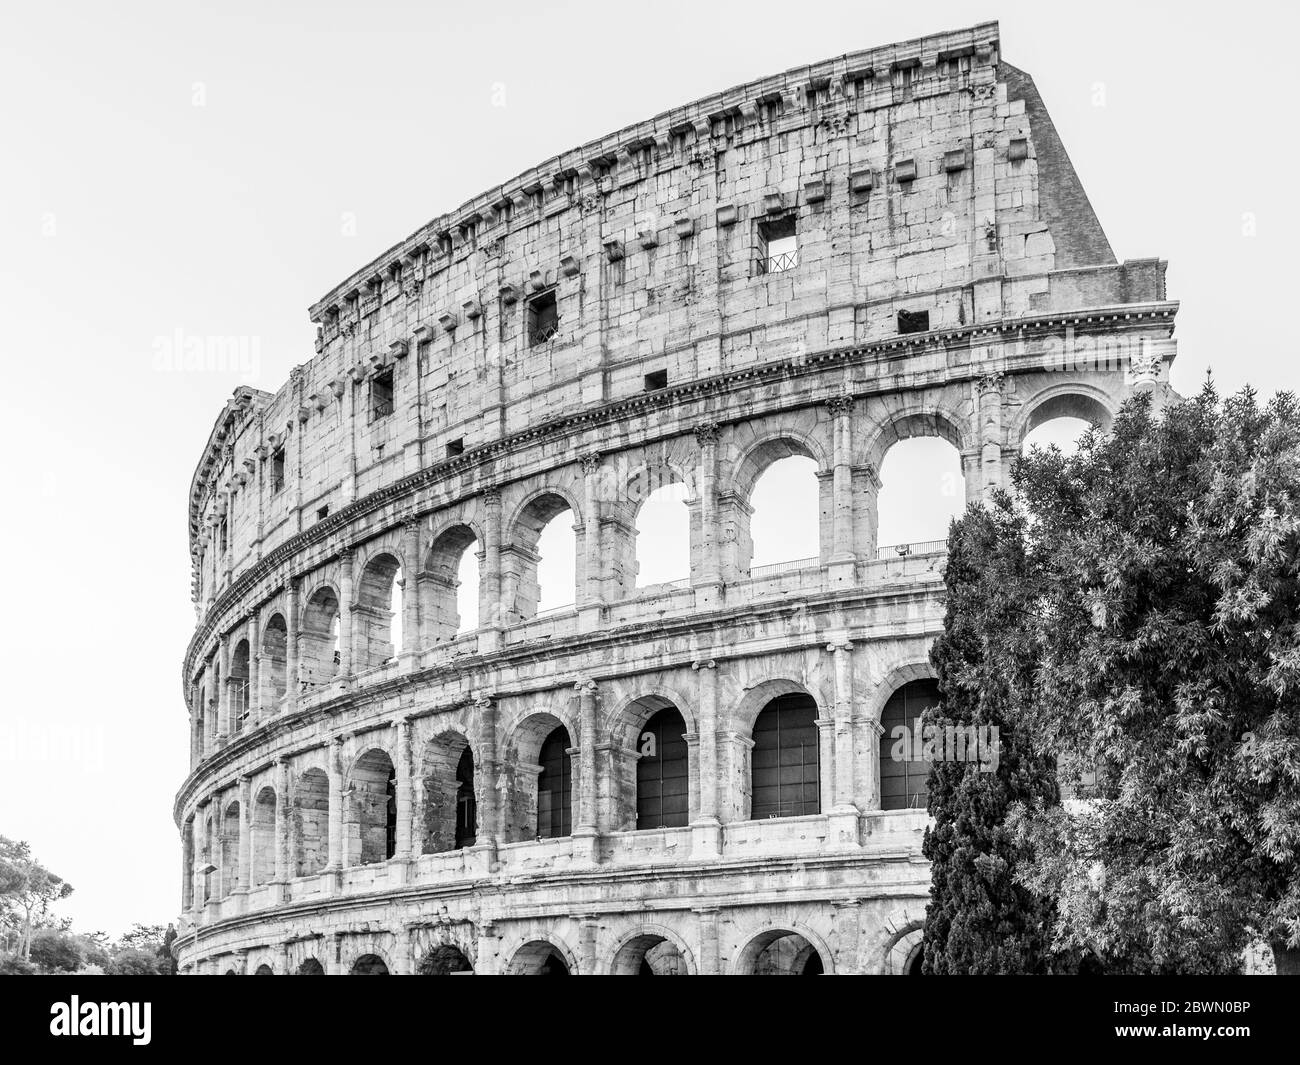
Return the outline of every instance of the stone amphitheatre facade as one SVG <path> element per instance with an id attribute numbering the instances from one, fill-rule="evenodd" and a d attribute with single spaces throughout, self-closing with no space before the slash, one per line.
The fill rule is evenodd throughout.
<path id="1" fill-rule="evenodd" d="M 884 455 L 903 438 L 938 435 L 958 450 L 968 500 L 1003 484 L 1027 432 L 1064 414 L 1104 423 L 1132 390 L 1167 391 L 1174 319 L 1160 260 L 1117 262 L 1030 78 L 1002 60 L 995 23 L 802 66 L 685 106 L 554 158 L 423 227 L 316 303 L 317 352 L 274 394 L 241 387 L 220 413 L 193 479 L 188 516 L 197 622 L 182 673 L 192 726 L 191 767 L 174 804 L 185 857 L 179 960 L 183 973 L 904 973 L 915 970 L 926 903 L 924 766 L 893 759 L 888 734 L 934 697 L 927 649 L 942 625 L 944 543 L 878 544 L 877 499 Z M 820 543 L 816 558 L 752 566 L 751 493 L 766 468 L 789 455 L 816 463 Z M 670 584 L 638 585 L 636 531 L 642 501 L 673 485 L 689 514 L 690 576 Z M 539 611 L 539 537 L 554 519 L 574 529 L 573 605 Z M 479 563 L 477 627 L 462 624 L 466 552 Z"/>

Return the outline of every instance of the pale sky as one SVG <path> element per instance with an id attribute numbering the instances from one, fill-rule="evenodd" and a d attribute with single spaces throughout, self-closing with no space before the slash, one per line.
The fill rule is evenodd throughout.
<path id="1" fill-rule="evenodd" d="M 190 477 L 218 411 L 239 382 L 274 391 L 313 350 L 306 307 L 351 272 L 437 214 L 563 150 L 718 89 L 844 52 L 999 18 L 1005 58 L 1033 75 L 1119 258 L 1167 257 L 1169 295 L 1183 301 L 1174 387 L 1193 392 L 1210 365 L 1225 390 L 1249 381 L 1265 392 L 1300 386 L 1294 335 L 1284 325 L 1297 295 L 1296 142 L 1290 122 L 1296 10 L 1275 4 L 1019 3 L 659 3 L 621 9 L 607 3 L 404 4 L 400 3 L 122 3 L 8 4 L 0 18 L 0 315 L 4 341 L 3 438 L 8 488 L 5 516 L 4 702 L 0 706 L 0 834 L 22 838 L 77 890 L 62 909 L 84 930 L 172 920 L 179 908 L 180 860 L 171 800 L 187 769 L 187 725 L 178 670 L 193 623 L 185 510 Z M 176 337 L 244 337 L 251 373 L 162 369 Z M 881 543 L 915 538 L 904 523 L 882 530 Z M 779 532 L 758 550 L 781 552 Z"/>

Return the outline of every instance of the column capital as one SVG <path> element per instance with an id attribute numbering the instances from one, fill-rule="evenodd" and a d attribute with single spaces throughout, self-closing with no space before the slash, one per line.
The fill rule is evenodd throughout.
<path id="1" fill-rule="evenodd" d="M 692 662 L 692 670 L 698 670 L 704 669 L 707 670 L 715 669 L 717 665 L 716 659 L 711 658 L 707 659 L 696 660 Z"/>
<path id="2" fill-rule="evenodd" d="M 715 422 L 706 422 L 694 427 L 693 431 L 696 437 L 698 445 L 702 448 L 717 443 L 720 435 L 720 425 Z"/>
<path id="3" fill-rule="evenodd" d="M 978 379 L 976 383 L 977 394 L 982 397 L 988 394 L 1001 394 L 1002 387 L 1006 374 L 1001 371 L 990 371 Z"/>
<path id="4" fill-rule="evenodd" d="M 855 403 L 855 398 L 851 393 L 845 392 L 828 398 L 825 402 L 830 413 L 835 416 L 852 414 Z"/>
<path id="5" fill-rule="evenodd" d="M 853 641 L 847 637 L 827 643 L 825 650 L 831 654 L 841 651 L 851 651 L 853 646 Z"/>
<path id="6" fill-rule="evenodd" d="M 589 693 L 594 694 L 597 690 L 597 685 L 596 681 L 590 678 L 580 678 L 573 685 L 575 691 L 580 694 L 585 693 Z"/>
<path id="7" fill-rule="evenodd" d="M 602 453 L 598 452 L 590 452 L 580 456 L 579 460 L 583 471 L 585 475 L 591 475 L 599 472 L 603 459 Z"/>
<path id="8" fill-rule="evenodd" d="M 499 506 L 501 502 L 501 492 L 499 486 L 495 485 L 488 485 L 483 488 L 481 494 L 485 505 L 490 506 Z"/>

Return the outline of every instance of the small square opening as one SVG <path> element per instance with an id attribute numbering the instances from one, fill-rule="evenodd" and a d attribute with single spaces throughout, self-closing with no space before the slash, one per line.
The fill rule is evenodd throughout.
<path id="1" fill-rule="evenodd" d="M 644 380 L 645 391 L 652 391 L 666 388 L 668 385 L 668 376 L 666 368 L 665 370 L 654 371 L 645 375 Z"/>
<path id="2" fill-rule="evenodd" d="M 558 331 L 558 307 L 555 289 L 550 289 L 531 298 L 527 303 L 527 326 L 530 347 L 544 344 L 553 338 Z"/>
<path id="3" fill-rule="evenodd" d="M 330 514 L 330 509 L 328 505 L 326 505 L 319 508 L 316 513 L 317 522 L 324 519 Z"/>
<path id="4" fill-rule="evenodd" d="M 446 443 L 446 453 L 447 457 L 452 457 L 460 455 L 464 453 L 464 442 L 463 438 L 457 438 Z"/>
<path id="5" fill-rule="evenodd" d="M 906 334 L 927 332 L 930 328 L 929 321 L 929 310 L 918 311 L 900 310 L 897 314 L 897 329 L 899 334 Z"/>

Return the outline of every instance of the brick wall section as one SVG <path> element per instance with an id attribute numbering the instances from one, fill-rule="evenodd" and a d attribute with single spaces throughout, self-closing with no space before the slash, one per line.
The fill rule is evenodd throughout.
<path id="1" fill-rule="evenodd" d="M 1057 269 L 1116 263 L 1114 253 L 1031 76 L 1006 62 L 1000 62 L 999 76 L 1006 84 L 1008 101 L 1024 101 L 1038 167 L 1038 199 L 1040 215 L 1047 222 L 1055 243 Z"/>

